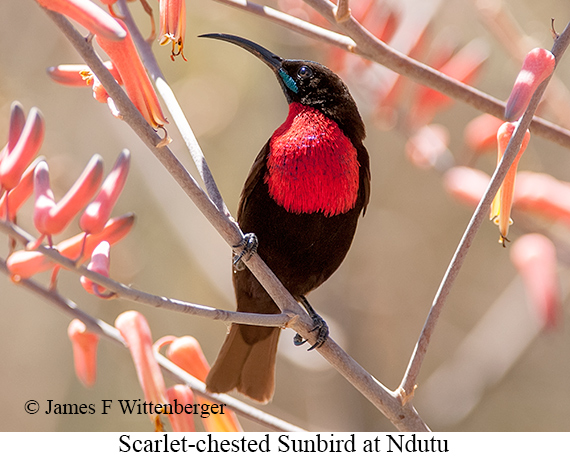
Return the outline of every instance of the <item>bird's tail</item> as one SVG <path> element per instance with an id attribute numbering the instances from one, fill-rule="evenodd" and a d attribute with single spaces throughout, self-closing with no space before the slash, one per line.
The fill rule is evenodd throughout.
<path id="1" fill-rule="evenodd" d="M 247 396 L 261 403 L 267 403 L 273 397 L 275 381 L 275 363 L 277 347 L 280 332 L 280 328 L 259 327 L 239 324 L 232 324 L 229 332 L 223 344 L 216 361 L 209 373 L 206 380 L 207 390 L 213 393 L 224 393 L 235 389 Z M 252 333 L 259 333 L 258 338 L 251 338 Z"/>

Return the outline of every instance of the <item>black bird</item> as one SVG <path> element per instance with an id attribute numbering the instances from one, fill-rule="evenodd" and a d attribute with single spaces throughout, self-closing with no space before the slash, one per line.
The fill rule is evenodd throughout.
<path id="1" fill-rule="evenodd" d="M 305 306 L 319 325 L 318 317 L 305 299 L 305 295 L 326 281 L 341 264 L 351 245 L 360 213 L 364 213 L 370 194 L 369 156 L 362 142 L 365 136 L 365 128 L 355 103 L 343 81 L 327 67 L 312 61 L 283 59 L 257 44 L 237 36 L 222 34 L 209 34 L 201 36 L 230 42 L 244 48 L 267 64 L 275 73 L 289 104 L 289 113 L 286 120 L 272 135 L 255 160 L 243 188 L 236 219 L 244 233 L 254 233 L 259 243 L 257 252 L 295 298 Z M 259 402 L 267 402 L 273 397 L 276 353 L 280 328 L 233 324 L 206 381 L 207 390 L 219 393 L 234 389 Z M 279 309 L 266 291 L 248 269 L 234 268 L 233 281 L 239 312 L 280 313 Z M 327 325 L 321 320 L 318 344 L 322 344 L 328 333 Z"/>

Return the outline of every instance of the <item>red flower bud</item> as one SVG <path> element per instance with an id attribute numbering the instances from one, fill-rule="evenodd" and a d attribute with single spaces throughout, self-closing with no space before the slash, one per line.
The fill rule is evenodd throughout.
<path id="1" fill-rule="evenodd" d="M 519 119 L 526 109 L 533 95 L 537 88 L 554 70 L 556 63 L 555 57 L 550 51 L 539 48 L 535 48 L 526 55 L 522 68 L 517 77 L 512 91 L 506 104 L 505 114 L 505 118 L 510 121 Z"/>
<path id="2" fill-rule="evenodd" d="M 39 162 L 45 159 L 42 157 L 38 157 L 32 162 L 24 172 L 17 186 L 10 191 L 4 193 L 0 199 L 0 218 L 6 218 L 6 206 L 8 203 L 9 209 L 8 220 L 13 221 L 19 209 L 32 194 L 34 185 L 33 181 L 35 168 Z"/>
<path id="3" fill-rule="evenodd" d="M 120 154 L 113 168 L 104 181 L 98 194 L 94 200 L 87 206 L 79 222 L 80 228 L 87 233 L 97 233 L 102 230 L 109 218 L 112 210 L 125 184 L 129 169 L 130 163 L 130 152 L 125 149 Z"/>
<path id="4" fill-rule="evenodd" d="M 103 161 L 100 155 L 94 155 L 79 178 L 61 200 L 56 205 L 49 183 L 49 171 L 46 162 L 41 162 L 36 168 L 34 183 L 36 198 L 34 213 L 34 223 L 38 231 L 44 235 L 51 235 L 59 233 L 68 225 L 75 216 L 89 201 L 98 189 L 102 179 L 103 169 Z"/>
<path id="5" fill-rule="evenodd" d="M 9 142 L 0 162 L 0 183 L 2 188 L 9 190 L 15 187 L 19 182 L 23 173 L 39 150 L 43 141 L 45 127 L 42 115 L 37 108 L 32 108 L 29 113 L 23 129 L 21 127 L 21 117 L 19 114 L 12 117 L 13 121 L 10 126 Z M 18 140 L 14 145 L 15 135 L 18 135 Z M 12 143 L 13 147 L 9 148 Z"/>
<path id="6" fill-rule="evenodd" d="M 102 241 L 94 250 L 91 257 L 91 260 L 87 267 L 88 270 L 98 273 L 106 277 L 109 277 L 110 262 L 110 244 L 106 241 Z M 111 298 L 115 295 L 113 292 L 106 292 L 106 289 L 93 282 L 85 276 L 81 276 L 80 281 L 85 290 L 90 293 L 98 296 L 98 297 L 106 299 Z"/>

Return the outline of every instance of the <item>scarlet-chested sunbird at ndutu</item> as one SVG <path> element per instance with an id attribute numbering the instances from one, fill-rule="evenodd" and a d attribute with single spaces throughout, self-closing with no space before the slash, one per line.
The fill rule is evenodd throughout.
<path id="1" fill-rule="evenodd" d="M 312 61 L 283 59 L 255 43 L 239 37 L 223 34 L 208 34 L 203 36 L 233 43 L 245 49 L 266 63 L 275 73 L 289 104 L 289 112 L 286 120 L 272 135 L 255 159 L 242 191 L 236 218 L 243 232 L 256 234 L 258 242 L 257 252 L 295 298 L 303 304 L 315 322 L 318 333 L 317 344 L 322 344 L 328 335 L 328 328 L 307 302 L 305 295 L 326 281 L 341 264 L 350 247 L 360 214 L 364 212 L 369 200 L 370 184 L 369 156 L 362 142 L 365 136 L 365 128 L 355 102 L 341 79 L 325 66 Z M 259 402 L 268 402 L 274 394 L 275 362 L 280 328 L 232 324 L 218 357 L 206 380 L 207 389 L 212 392 L 227 392 L 234 389 Z M 280 313 L 279 309 L 269 295 L 247 268 L 234 268 L 233 281 L 239 312 Z"/>

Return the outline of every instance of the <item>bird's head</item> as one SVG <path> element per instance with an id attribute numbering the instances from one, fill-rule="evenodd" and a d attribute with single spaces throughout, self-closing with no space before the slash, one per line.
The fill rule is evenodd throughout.
<path id="1" fill-rule="evenodd" d="M 257 57 L 270 67 L 275 74 L 289 103 L 296 102 L 318 109 L 328 117 L 334 120 L 345 132 L 352 130 L 361 141 L 364 137 L 364 125 L 359 114 L 356 104 L 349 92 L 348 88 L 339 76 L 322 64 L 313 61 L 284 59 L 254 42 L 234 35 L 215 33 L 200 36 L 229 42 L 241 47 Z"/>

